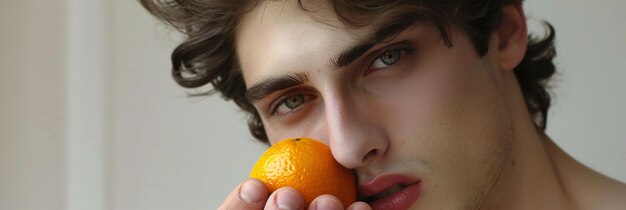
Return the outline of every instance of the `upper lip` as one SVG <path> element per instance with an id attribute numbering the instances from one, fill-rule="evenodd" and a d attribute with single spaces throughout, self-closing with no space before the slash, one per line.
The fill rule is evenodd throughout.
<path id="1" fill-rule="evenodd" d="M 361 199 L 369 198 L 390 188 L 396 185 L 408 186 L 409 185 L 415 184 L 420 182 L 420 179 L 405 175 L 401 174 L 397 174 L 386 174 L 380 175 L 376 177 L 368 183 L 359 185 L 358 188 L 358 197 Z"/>

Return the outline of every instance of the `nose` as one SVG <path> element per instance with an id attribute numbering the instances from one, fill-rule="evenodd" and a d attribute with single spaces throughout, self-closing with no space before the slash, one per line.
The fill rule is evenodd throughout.
<path id="1" fill-rule="evenodd" d="M 338 94 L 327 97 L 324 102 L 327 128 L 329 137 L 329 144 L 333 155 L 340 164 L 347 168 L 354 169 L 362 167 L 372 161 L 385 155 L 389 144 L 388 137 L 384 128 L 381 124 L 380 116 L 376 114 L 377 108 L 358 96 L 346 94 Z"/>

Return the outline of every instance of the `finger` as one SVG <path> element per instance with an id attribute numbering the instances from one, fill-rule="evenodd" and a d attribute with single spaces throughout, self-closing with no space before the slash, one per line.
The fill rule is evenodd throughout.
<path id="1" fill-rule="evenodd" d="M 354 203 L 347 208 L 346 210 L 372 210 L 371 206 L 368 204 L 364 202 L 359 201 L 359 202 Z"/>
<path id="2" fill-rule="evenodd" d="M 228 196 L 222 205 L 218 209 L 222 210 L 235 209 L 239 209 L 243 210 L 246 209 L 253 210 L 262 209 L 266 202 L 268 195 L 268 191 L 264 184 L 260 181 L 256 179 L 248 179 L 236 187 Z"/>
<path id="3" fill-rule="evenodd" d="M 341 202 L 337 197 L 330 195 L 323 195 L 314 199 L 309 206 L 308 210 L 343 210 L 344 208 Z"/>
<path id="4" fill-rule="evenodd" d="M 284 187 L 277 190 L 273 193 L 269 197 L 265 206 L 265 210 L 304 210 L 304 200 L 300 193 L 296 189 L 289 187 Z"/>

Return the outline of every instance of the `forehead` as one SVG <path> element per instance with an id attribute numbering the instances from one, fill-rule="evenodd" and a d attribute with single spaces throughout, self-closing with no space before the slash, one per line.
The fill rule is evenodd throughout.
<path id="1" fill-rule="evenodd" d="M 255 80 L 276 74 L 283 74 L 289 72 L 301 72 L 315 70 L 321 70 L 328 67 L 328 61 L 346 48 L 366 38 L 366 29 L 348 30 L 325 5 L 305 5 L 308 11 L 304 11 L 295 1 L 266 1 L 243 17 L 236 32 L 236 50 L 246 84 L 249 85 Z"/>

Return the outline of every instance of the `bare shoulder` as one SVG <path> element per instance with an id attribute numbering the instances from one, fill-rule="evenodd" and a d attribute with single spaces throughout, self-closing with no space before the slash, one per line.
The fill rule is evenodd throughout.
<path id="1" fill-rule="evenodd" d="M 546 149 L 550 156 L 550 160 L 561 183 L 563 189 L 568 198 L 573 209 L 584 210 L 593 210 L 597 209 L 610 210 L 622 210 L 626 209 L 626 184 L 615 179 L 609 177 L 586 166 L 573 158 L 553 143 L 551 142 L 546 144 Z"/>
<path id="2" fill-rule="evenodd" d="M 581 210 L 590 209 L 622 210 L 626 208 L 626 184 L 619 181 L 595 172 L 598 177 L 592 178 L 596 180 L 589 180 L 588 187 L 588 192 L 584 189 L 578 194 L 582 195 L 587 194 L 588 199 L 582 200 L 587 203 L 581 203 Z"/>

